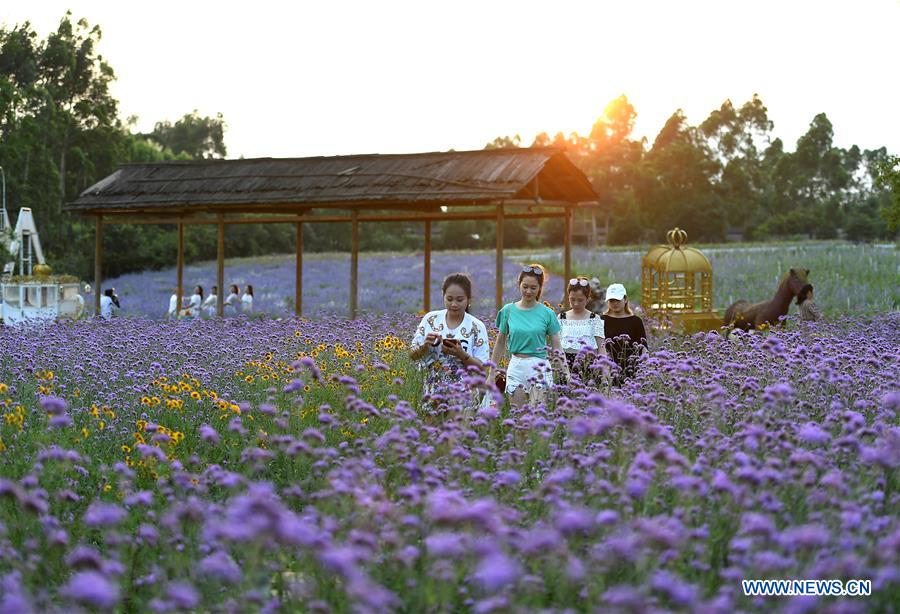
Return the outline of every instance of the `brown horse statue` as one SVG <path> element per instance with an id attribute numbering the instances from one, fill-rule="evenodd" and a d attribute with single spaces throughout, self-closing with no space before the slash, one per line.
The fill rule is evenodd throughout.
<path id="1" fill-rule="evenodd" d="M 726 310 L 723 324 L 746 331 L 753 329 L 758 329 L 766 325 L 772 326 L 783 322 L 782 317 L 787 315 L 791 302 L 806 284 L 810 269 L 791 268 L 782 280 L 773 298 L 767 301 L 753 304 L 744 299 L 737 301 Z"/>

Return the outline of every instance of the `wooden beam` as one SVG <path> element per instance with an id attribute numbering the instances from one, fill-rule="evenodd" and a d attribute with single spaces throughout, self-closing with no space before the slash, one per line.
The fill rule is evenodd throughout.
<path id="1" fill-rule="evenodd" d="M 302 276 L 303 254 L 303 223 L 299 221 L 296 225 L 296 250 L 295 273 L 295 315 L 299 318 L 302 314 Z"/>
<path id="2" fill-rule="evenodd" d="M 356 319 L 358 310 L 358 271 L 359 249 L 359 213 L 353 210 L 351 217 L 351 260 L 350 283 L 350 319 Z"/>
<path id="3" fill-rule="evenodd" d="M 425 313 L 431 311 L 430 306 L 430 292 L 431 270 L 431 244 L 432 232 L 431 221 L 426 220 L 424 224 L 425 228 L 424 245 L 424 275 L 423 286 L 424 298 L 423 302 Z"/>
<path id="4" fill-rule="evenodd" d="M 96 216 L 95 235 L 94 287 L 95 315 L 100 315 L 100 303 L 102 276 L 102 234 L 103 220 L 101 215 Z"/>
<path id="5" fill-rule="evenodd" d="M 177 226 L 177 270 L 176 293 L 177 300 L 176 313 L 176 320 L 181 311 L 183 299 L 183 279 L 184 257 L 184 225 L 180 223 Z"/>
<path id="6" fill-rule="evenodd" d="M 496 250 L 495 273 L 495 305 L 498 312 L 503 304 L 503 241 L 504 211 L 503 204 L 498 204 L 496 211 Z"/>
<path id="7" fill-rule="evenodd" d="M 564 275 L 565 282 L 566 284 L 571 277 L 571 250 L 572 228 L 572 210 L 567 208 L 564 220 Z"/>
<path id="8" fill-rule="evenodd" d="M 416 215 L 358 215 L 358 222 L 412 222 L 462 220 L 493 220 L 497 215 L 491 211 L 481 211 L 472 213 L 460 212 L 450 212 L 438 214 Z M 322 216 L 269 216 L 238 218 L 225 218 L 225 225 L 241 224 L 306 223 L 347 223 L 352 221 L 352 216 Z M 220 223 L 217 218 L 184 218 L 176 217 L 156 218 L 141 216 L 115 215 L 106 217 L 105 224 L 181 225 L 207 225 Z M 564 217 L 564 211 L 548 211 L 544 212 L 506 213 L 505 219 L 524 219 L 528 220 L 558 218 Z"/>
<path id="9" fill-rule="evenodd" d="M 224 317 L 224 236 L 224 215 L 220 213 L 218 216 L 217 237 L 217 302 L 216 311 L 218 317 Z"/>

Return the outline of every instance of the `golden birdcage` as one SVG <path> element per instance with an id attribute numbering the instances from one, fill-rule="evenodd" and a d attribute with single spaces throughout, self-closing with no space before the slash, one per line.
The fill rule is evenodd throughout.
<path id="1" fill-rule="evenodd" d="M 687 232 L 677 227 L 667 233 L 668 245 L 657 245 L 650 249 L 642 260 L 642 307 L 646 313 L 678 323 L 688 332 L 717 329 L 723 322 L 712 310 L 713 271 L 710 262 L 700 250 L 685 246 Z"/>

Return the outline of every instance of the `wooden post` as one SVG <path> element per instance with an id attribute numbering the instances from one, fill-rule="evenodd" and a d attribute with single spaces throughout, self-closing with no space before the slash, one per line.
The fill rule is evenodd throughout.
<path id="1" fill-rule="evenodd" d="M 495 276 L 495 304 L 497 311 L 503 306 L 503 237 L 504 217 L 503 204 L 497 205 L 496 232 L 496 253 Z"/>
<path id="2" fill-rule="evenodd" d="M 299 221 L 296 225 L 296 251 L 295 274 L 295 315 L 299 318 L 302 314 L 302 275 L 303 253 L 303 223 Z"/>
<path id="3" fill-rule="evenodd" d="M 431 269 L 431 220 L 424 221 L 425 226 L 424 251 L 424 281 L 423 285 L 424 299 L 424 309 L 426 313 L 430 311 L 430 291 Z"/>
<path id="4" fill-rule="evenodd" d="M 218 317 L 224 317 L 224 224 L 224 214 L 218 213 L 218 235 L 217 258 L 217 282 L 218 286 L 217 299 L 217 304 L 216 308 Z"/>
<path id="5" fill-rule="evenodd" d="M 564 283 L 568 283 L 568 281 L 571 277 L 571 255 L 572 223 L 572 217 L 573 213 L 571 208 L 567 207 L 565 211 L 564 224 L 564 275 L 565 279 Z"/>
<path id="6" fill-rule="evenodd" d="M 358 210 L 354 209 L 351 213 L 351 251 L 350 300 L 350 315 L 351 319 L 356 319 L 358 307 L 358 267 L 359 245 L 359 238 L 358 234 L 359 218 Z"/>
<path id="7" fill-rule="evenodd" d="M 177 271 L 176 294 L 177 298 L 176 313 L 176 320 L 182 309 L 183 289 L 184 247 L 184 227 L 183 223 L 177 223 Z"/>
<path id="8" fill-rule="evenodd" d="M 94 267 L 95 271 L 94 286 L 94 299 L 95 315 L 100 315 L 100 305 L 102 274 L 102 216 L 98 214 L 96 218 L 95 235 L 95 256 Z M 20 302 L 20 305 L 25 304 Z"/>

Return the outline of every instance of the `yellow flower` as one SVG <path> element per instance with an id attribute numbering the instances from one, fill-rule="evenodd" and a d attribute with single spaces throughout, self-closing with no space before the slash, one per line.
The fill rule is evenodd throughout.
<path id="1" fill-rule="evenodd" d="M 131 452 L 131 448 L 127 445 L 122 445 L 121 448 L 122 451 L 126 453 L 126 454 Z"/>
<path id="2" fill-rule="evenodd" d="M 105 484 L 103 487 L 103 491 L 105 492 L 109 492 L 112 490 L 112 486 L 109 484 Z"/>
<path id="3" fill-rule="evenodd" d="M 0 394 L 4 394 L 8 391 L 9 387 L 6 383 L 0 383 Z"/>

